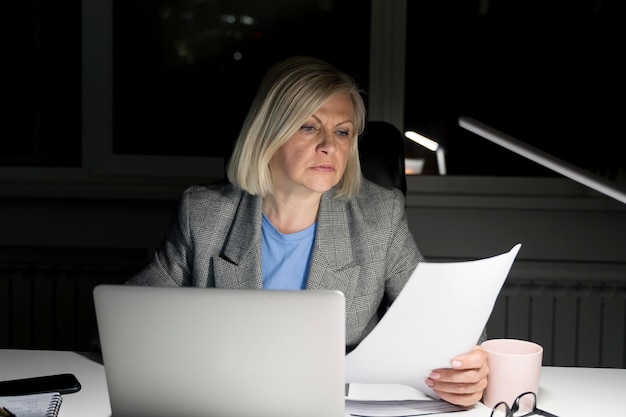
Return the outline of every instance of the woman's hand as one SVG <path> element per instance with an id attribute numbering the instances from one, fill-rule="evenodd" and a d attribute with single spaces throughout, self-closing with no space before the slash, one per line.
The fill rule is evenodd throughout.
<path id="1" fill-rule="evenodd" d="M 487 363 L 487 353 L 479 346 L 475 346 L 470 353 L 454 358 L 451 363 L 451 368 L 437 369 L 433 370 L 425 382 L 430 387 L 444 400 L 451 403 L 463 406 L 471 406 L 481 400 L 483 392 L 487 385 L 487 377 L 489 370 Z"/>

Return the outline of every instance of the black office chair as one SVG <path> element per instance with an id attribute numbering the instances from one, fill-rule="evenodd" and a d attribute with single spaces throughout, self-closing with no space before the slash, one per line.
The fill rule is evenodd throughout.
<path id="1" fill-rule="evenodd" d="M 384 121 L 369 121 L 366 126 L 359 140 L 359 157 L 364 177 L 382 186 L 390 188 L 394 187 L 400 189 L 405 196 L 407 188 L 405 169 L 404 136 L 392 123 Z M 385 295 L 378 309 L 378 315 L 381 319 L 388 307 L 388 299 Z"/>
<path id="2" fill-rule="evenodd" d="M 405 167 L 404 138 L 401 132 L 391 123 L 384 121 L 369 121 L 366 125 L 365 129 L 359 140 L 359 153 L 362 172 L 365 178 L 385 187 L 395 187 L 401 190 L 405 196 L 407 188 L 406 180 Z"/>

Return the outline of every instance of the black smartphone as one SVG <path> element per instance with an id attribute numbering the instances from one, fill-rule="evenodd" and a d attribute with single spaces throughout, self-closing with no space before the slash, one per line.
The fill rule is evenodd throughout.
<path id="1" fill-rule="evenodd" d="M 81 389 L 81 384 L 73 374 L 69 373 L 49 375 L 4 381 L 0 381 L 0 396 L 19 395 L 40 393 L 49 392 L 58 392 L 62 394 L 74 393 Z"/>

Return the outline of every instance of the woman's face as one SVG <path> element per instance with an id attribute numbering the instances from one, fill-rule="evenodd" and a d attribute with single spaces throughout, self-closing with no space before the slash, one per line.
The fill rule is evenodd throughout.
<path id="1" fill-rule="evenodd" d="M 355 117 L 353 105 L 349 95 L 341 92 L 329 98 L 302 126 L 289 140 L 282 145 L 270 161 L 270 168 L 272 172 L 274 192 L 290 194 L 297 193 L 322 193 L 327 191 L 339 182 L 344 173 L 352 144 L 355 126 Z"/>

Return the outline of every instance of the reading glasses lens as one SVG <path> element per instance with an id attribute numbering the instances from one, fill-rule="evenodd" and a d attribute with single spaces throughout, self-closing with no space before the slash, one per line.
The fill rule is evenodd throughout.
<path id="1" fill-rule="evenodd" d="M 491 417 L 510 417 L 511 413 L 511 411 L 507 404 L 505 402 L 501 402 L 497 404 L 496 404 L 491 413 Z"/>
<path id="2" fill-rule="evenodd" d="M 499 402 L 493 409 L 491 415 L 493 417 L 520 417 L 529 416 L 535 414 L 536 406 L 536 395 L 532 392 L 526 392 L 517 397 L 510 408 L 506 402 Z"/>

